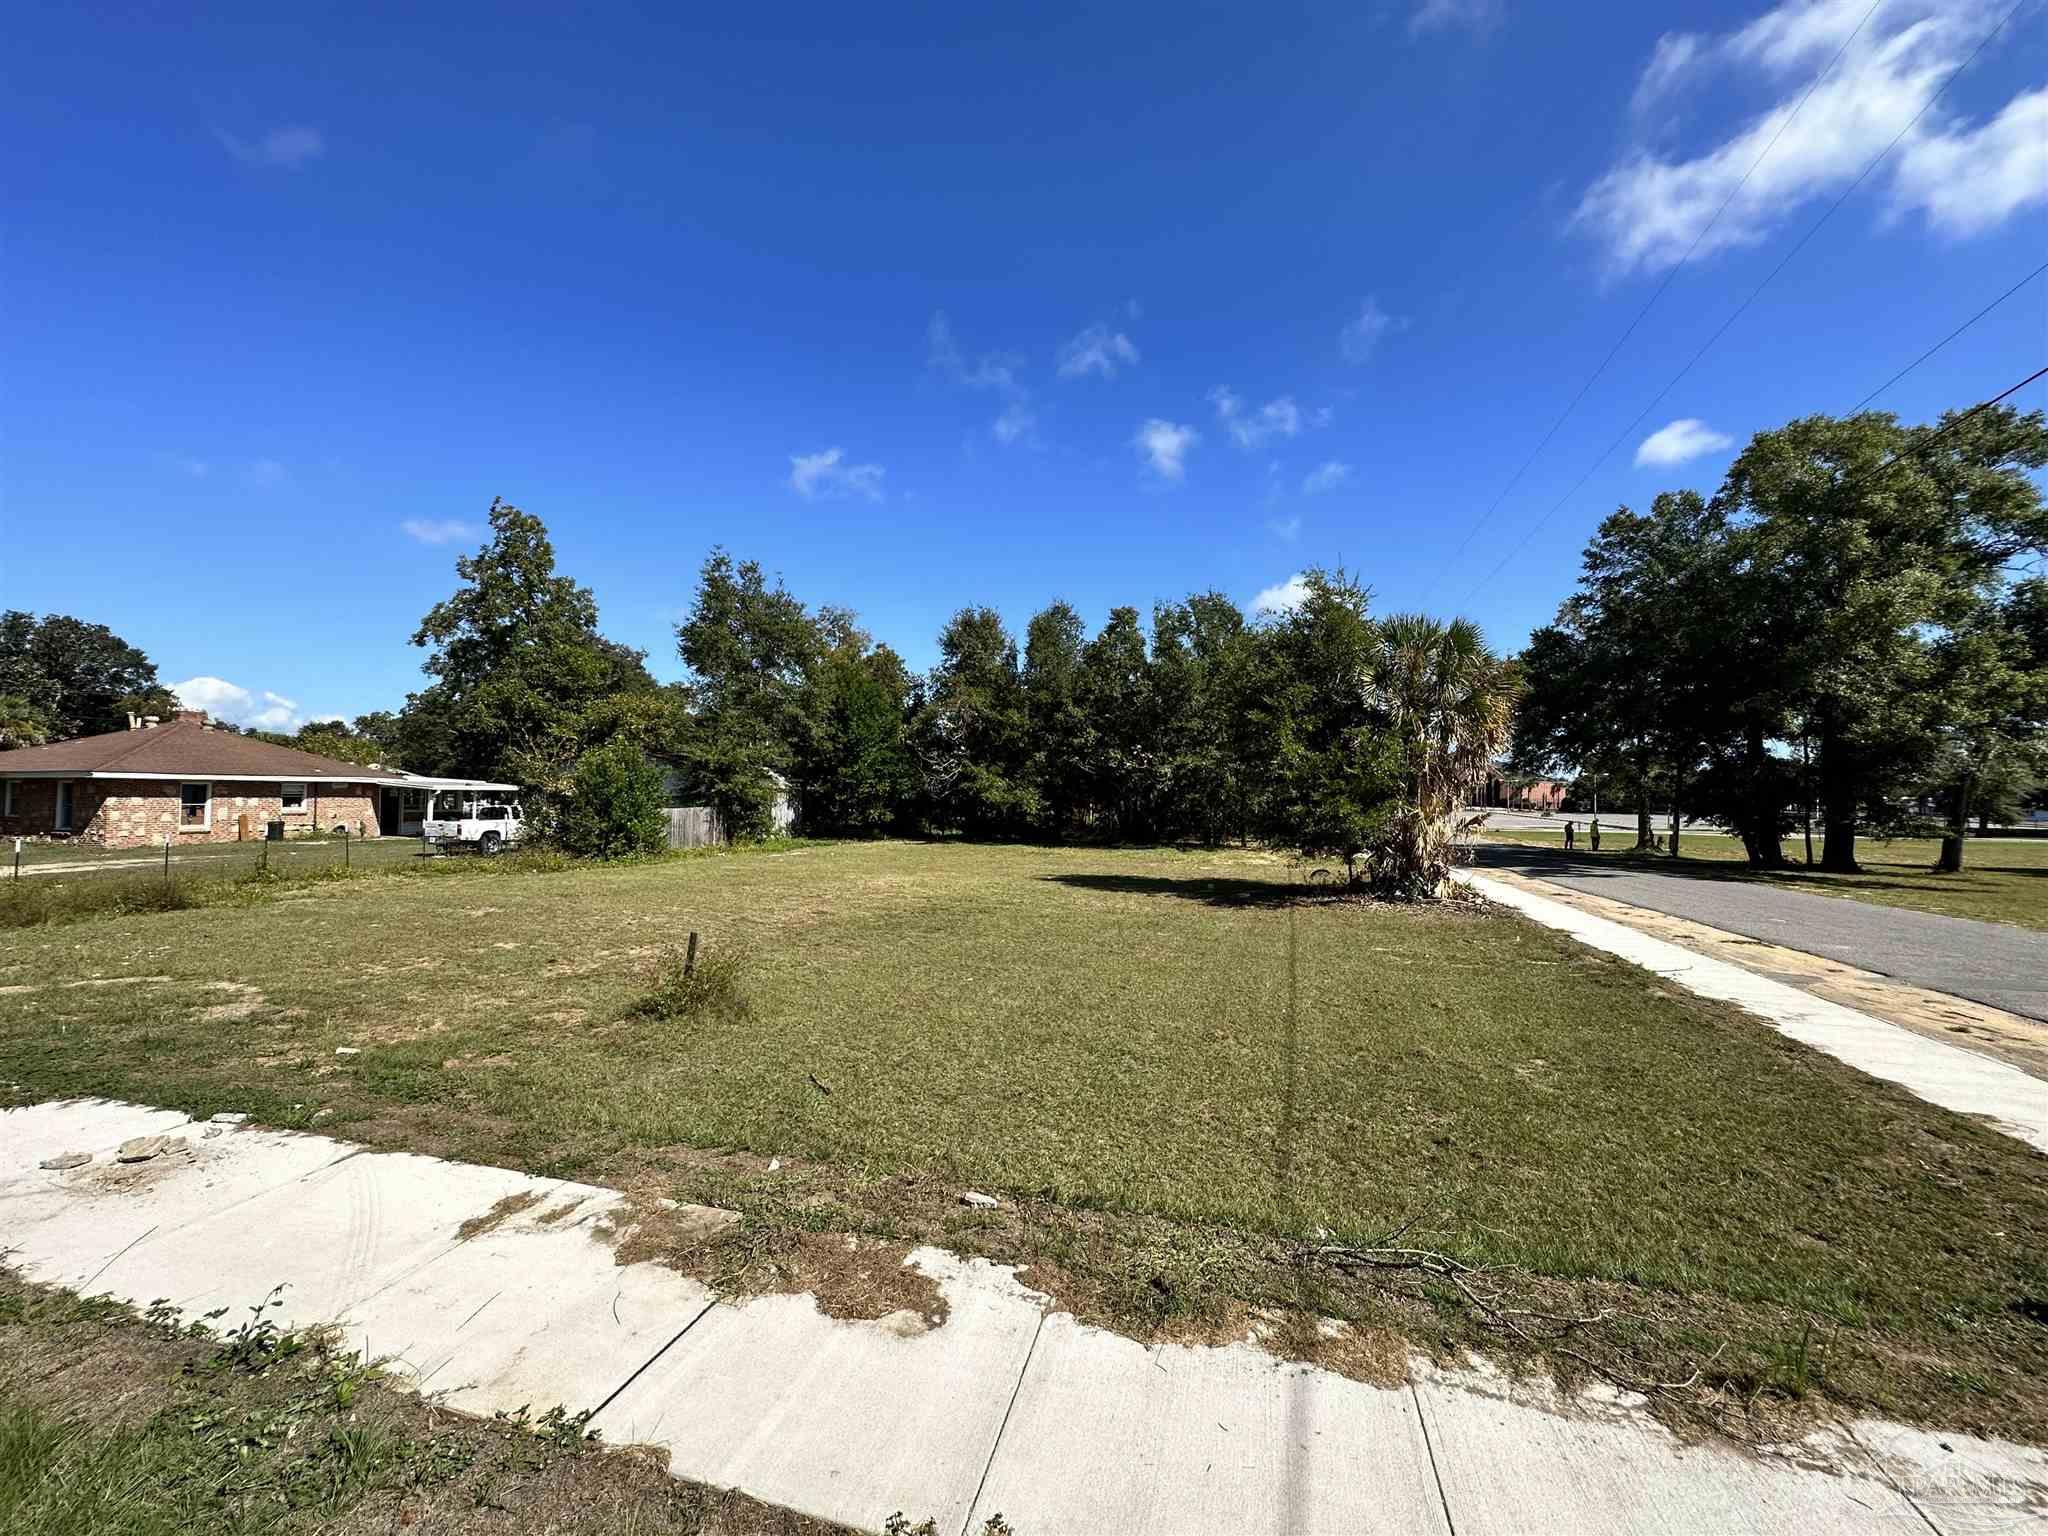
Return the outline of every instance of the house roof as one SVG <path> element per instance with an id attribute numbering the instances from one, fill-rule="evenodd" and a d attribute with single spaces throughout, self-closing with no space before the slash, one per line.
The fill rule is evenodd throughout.
<path id="1" fill-rule="evenodd" d="M 202 717 L 0 752 L 0 776 L 48 777 L 229 778 L 304 781 L 391 782 L 393 771 L 352 764 L 207 726 Z"/>

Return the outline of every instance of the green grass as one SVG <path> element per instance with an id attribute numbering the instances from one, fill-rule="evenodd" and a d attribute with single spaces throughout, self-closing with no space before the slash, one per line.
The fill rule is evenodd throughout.
<path id="1" fill-rule="evenodd" d="M 1030 1263 L 1065 1302 L 1129 1328 L 1228 1318 L 1245 1305 L 1313 1308 L 1400 1330 L 1418 1344 L 1513 1345 L 1427 1285 L 1334 1276 L 1302 1258 L 1310 1233 L 1361 1243 L 1392 1229 L 1498 1274 L 1547 1310 L 1616 1309 L 1581 1349 L 1680 1377 L 1698 1363 L 1729 1399 L 1771 1392 L 1787 1350 L 1809 1335 L 1819 1396 L 2048 1441 L 2048 1164 L 2022 1145 L 1791 1043 L 1759 1023 L 1506 915 L 1303 899 L 1276 856 L 885 844 L 828 846 L 499 879 L 380 878 L 296 889 L 263 906 L 156 914 L 11 933 L 0 963 L 0 1079 L 20 1102 L 86 1092 L 305 1125 L 356 1139 L 735 1204 L 754 1233 L 862 1229 Z M 667 1020 L 635 1007 L 693 928 L 710 956 L 745 951 L 744 1007 Z M 691 1154 L 718 1147 L 789 1160 L 789 1169 Z M 994 1215 L 958 1207 L 964 1186 L 1005 1197 Z"/>
<path id="2" fill-rule="evenodd" d="M 360 1536 L 403 1530 L 449 1532 L 485 1529 L 507 1536 L 606 1536 L 715 1531 L 724 1536 L 833 1536 L 842 1529 L 767 1508 L 738 1495 L 673 1480 L 642 1456 L 608 1453 L 555 1411 L 484 1423 L 441 1411 L 382 1382 L 372 1366 L 316 1337 L 253 1329 L 203 1341 L 108 1305 L 33 1287 L 0 1269 L 0 1530 L 45 1536 Z"/>
<path id="3" fill-rule="evenodd" d="M 503 874 L 567 867 L 572 861 L 551 849 L 535 848 L 484 859 L 471 855 L 424 859 L 386 853 L 357 863 L 342 857 L 305 861 L 259 853 L 234 860 L 215 858 L 154 867 L 129 861 L 103 866 L 83 876 L 51 874 L 0 881 L 0 930 L 92 921 L 121 916 L 262 903 L 308 887 L 389 875 L 432 877 L 486 873 Z"/>
<path id="4" fill-rule="evenodd" d="M 269 844 L 262 841 L 181 844 L 172 849 L 171 868 L 253 865 L 267 852 L 272 864 L 310 868 L 331 863 L 379 867 L 419 856 L 421 844 L 417 838 L 338 838 L 320 835 L 290 838 Z M 106 848 L 89 842 L 23 842 L 22 863 L 25 878 L 65 879 L 94 874 L 127 874 L 164 866 L 162 846 L 136 848 Z M 12 845 L 10 840 L 0 846 L 0 878 L 12 876 Z M 30 874 L 40 866 L 84 866 L 61 874 Z"/>
<path id="5" fill-rule="evenodd" d="M 1634 822 L 1602 822 L 1602 850 L 1594 856 L 1587 845 L 1585 818 L 1579 818 L 1576 853 L 1603 859 L 1651 859 L 1657 866 L 1704 878 L 1764 881 L 1793 889 L 1955 916 L 2048 930 L 2048 839 L 1969 839 L 1965 844 L 1964 869 L 1956 874 L 1933 874 L 1940 841 L 1932 839 L 1858 840 L 1859 874 L 1838 874 L 1804 867 L 1804 841 L 1789 838 L 1783 847 L 1795 866 L 1783 871 L 1748 870 L 1739 839 L 1689 828 L 1682 833 L 1680 859 L 1634 852 Z M 1482 831 L 1485 841 L 1562 848 L 1563 832 L 1559 829 Z M 1659 823 L 1657 832 L 1668 837 L 1668 824 Z"/>

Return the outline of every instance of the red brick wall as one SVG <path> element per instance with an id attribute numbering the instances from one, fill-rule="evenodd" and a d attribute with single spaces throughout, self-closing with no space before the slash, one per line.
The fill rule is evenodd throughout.
<path id="1" fill-rule="evenodd" d="M 54 835 L 58 780 L 23 780 L 14 783 L 15 815 L 0 814 L 0 836 L 50 837 Z M 69 835 L 95 842 L 94 823 L 110 785 L 90 780 L 73 781 L 73 828 Z"/>
<path id="2" fill-rule="evenodd" d="M 377 788 L 370 785 L 309 783 L 303 808 L 283 812 L 278 782 L 215 782 L 210 826 L 202 830 L 179 827 L 180 783 L 173 781 L 78 780 L 73 781 L 75 838 L 116 848 L 161 844 L 167 831 L 180 843 L 235 841 L 246 814 L 251 838 L 263 838 L 269 820 L 283 819 L 289 836 L 346 826 L 352 835 L 379 836 Z M 0 818 L 0 835 L 52 836 L 57 780 L 21 780 L 16 782 L 16 816 Z"/>

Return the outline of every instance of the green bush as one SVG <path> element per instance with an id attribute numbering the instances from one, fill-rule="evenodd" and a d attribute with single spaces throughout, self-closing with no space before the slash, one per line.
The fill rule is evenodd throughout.
<path id="1" fill-rule="evenodd" d="M 560 815 L 556 838 L 568 852 L 589 857 L 608 858 L 655 852 L 665 846 L 666 830 L 662 772 L 636 745 L 621 736 L 584 754 L 576 766 L 569 802 Z"/>
<path id="2" fill-rule="evenodd" d="M 630 1012 L 664 1020 L 742 1019 L 751 1011 L 742 983 L 749 967 L 745 953 L 736 949 L 706 949 L 700 952 L 693 967 L 689 963 L 686 949 L 671 950 L 656 967 L 652 988 L 633 1005 Z"/>

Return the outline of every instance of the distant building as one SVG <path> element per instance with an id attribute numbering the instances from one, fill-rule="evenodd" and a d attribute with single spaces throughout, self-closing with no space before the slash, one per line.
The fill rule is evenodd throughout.
<path id="1" fill-rule="evenodd" d="M 1555 811 L 1562 808 L 1566 795 L 1566 785 L 1560 781 L 1538 777 L 1514 775 L 1498 769 L 1488 771 L 1477 802 L 1481 807 L 1538 811 Z"/>
<path id="2" fill-rule="evenodd" d="M 343 762 L 212 727 L 204 711 L 180 710 L 170 722 L 138 718 L 130 729 L 0 753 L 0 835 L 75 840 L 111 847 L 229 841 L 264 836 L 270 824 L 281 822 L 288 836 L 324 830 L 366 836 L 418 833 L 431 793 L 443 789 L 509 793 L 517 786 L 411 774 L 394 769 Z"/>

